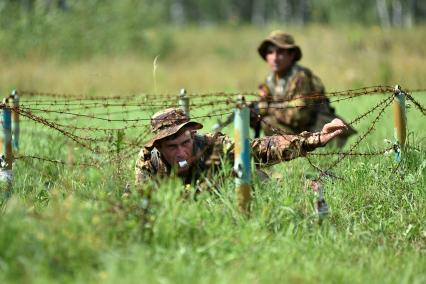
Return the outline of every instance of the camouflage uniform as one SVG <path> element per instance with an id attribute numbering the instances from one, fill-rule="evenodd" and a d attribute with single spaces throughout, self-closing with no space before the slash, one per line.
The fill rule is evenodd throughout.
<path id="1" fill-rule="evenodd" d="M 268 124 L 281 129 L 290 134 L 299 133 L 305 130 L 312 131 L 320 131 L 325 124 L 335 118 L 334 109 L 330 107 L 329 101 L 325 96 L 321 96 L 325 91 L 320 79 L 316 76 L 308 69 L 299 65 L 294 64 L 288 72 L 283 77 L 277 77 L 274 73 L 269 74 L 265 82 L 268 92 L 266 97 L 262 98 L 264 102 L 267 102 L 265 121 L 265 133 L 270 136 L 273 132 L 268 128 Z"/>
<path id="2" fill-rule="evenodd" d="M 309 131 L 313 132 L 320 131 L 325 124 L 336 118 L 341 118 L 336 115 L 334 109 L 330 105 L 330 101 L 325 95 L 325 89 L 321 79 L 314 74 L 310 69 L 294 63 L 284 75 L 279 76 L 274 73 L 270 73 L 267 77 L 265 83 L 261 86 L 264 93 L 259 102 L 260 113 L 263 117 L 262 127 L 266 135 L 271 135 L 275 133 L 274 128 L 289 134 L 299 133 L 303 131 Z M 268 45 L 272 44 L 284 49 L 293 49 L 295 53 L 295 62 L 301 59 L 302 53 L 299 47 L 295 45 L 293 37 L 280 31 L 275 31 L 269 37 L 262 42 L 258 49 L 260 55 L 266 60 L 266 52 Z M 338 146 L 343 146 L 348 137 L 357 132 L 353 128 L 349 127 L 348 131 L 336 139 Z"/>
<path id="3" fill-rule="evenodd" d="M 308 152 L 320 146 L 319 137 L 307 132 L 304 132 L 299 135 L 278 135 L 255 139 L 251 140 L 252 155 L 256 163 L 266 166 L 276 164 L 282 161 L 288 161 L 304 155 Z M 233 161 L 234 155 L 234 144 L 229 137 L 220 133 L 216 134 L 206 134 L 204 135 L 196 134 L 194 138 L 193 149 L 193 156 L 196 158 L 186 176 L 182 177 L 185 184 L 193 184 L 198 180 L 204 177 L 209 177 L 221 164 L 223 160 Z M 161 178 L 171 175 L 171 167 L 161 158 L 161 154 L 155 147 L 155 141 L 165 137 L 164 135 L 156 135 L 140 152 L 135 166 L 136 184 L 142 184 L 155 177 Z M 164 122 L 170 124 L 172 120 L 168 116 Z M 171 110 L 169 108 L 168 112 L 181 112 L 179 109 Z M 170 130 L 167 134 L 174 132 Z M 188 119 L 185 123 L 190 123 Z M 177 123 L 183 122 L 183 119 Z M 174 129 L 178 131 L 179 127 Z"/>

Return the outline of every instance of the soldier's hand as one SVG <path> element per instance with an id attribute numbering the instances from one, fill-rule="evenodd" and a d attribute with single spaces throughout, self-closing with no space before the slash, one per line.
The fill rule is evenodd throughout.
<path id="1" fill-rule="evenodd" d="M 269 91 L 268 87 L 264 84 L 262 84 L 258 86 L 258 89 L 259 95 L 261 98 L 265 98 L 269 95 Z"/>
<path id="2" fill-rule="evenodd" d="M 322 130 L 320 133 L 320 139 L 321 145 L 325 145 L 326 144 L 331 140 L 342 133 L 348 128 L 347 125 L 340 119 L 336 118 L 331 121 L 331 122 L 324 125 Z"/>

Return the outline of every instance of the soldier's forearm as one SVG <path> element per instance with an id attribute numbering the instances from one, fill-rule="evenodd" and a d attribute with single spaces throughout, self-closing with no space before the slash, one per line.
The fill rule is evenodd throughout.
<path id="1" fill-rule="evenodd" d="M 279 163 L 283 161 L 288 161 L 296 158 L 301 156 L 305 156 L 307 152 L 312 150 L 315 147 L 317 147 L 313 140 L 308 140 L 304 137 L 299 135 L 276 135 L 252 140 L 252 153 L 254 158 L 256 162 L 260 162 L 265 165 L 273 165 Z"/>
<path id="2" fill-rule="evenodd" d="M 322 145 L 321 137 L 321 133 L 319 132 L 312 133 L 305 131 L 298 135 L 302 137 L 303 137 L 304 140 L 303 147 L 306 152 L 314 151 L 313 150 L 324 145 Z"/>

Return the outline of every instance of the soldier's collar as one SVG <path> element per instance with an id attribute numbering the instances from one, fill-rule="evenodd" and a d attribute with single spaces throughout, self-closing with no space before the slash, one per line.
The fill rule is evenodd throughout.
<path id="1" fill-rule="evenodd" d="M 294 64 L 290 66 L 285 72 L 281 74 L 277 73 L 273 73 L 274 76 L 272 77 L 274 78 L 276 82 L 280 80 L 285 80 L 294 73 L 293 72 L 293 71 L 296 64 Z"/>

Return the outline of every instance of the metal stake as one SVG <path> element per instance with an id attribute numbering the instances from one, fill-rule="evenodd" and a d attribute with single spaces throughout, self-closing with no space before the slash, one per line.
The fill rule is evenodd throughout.
<path id="1" fill-rule="evenodd" d="M 397 143 L 395 149 L 395 159 L 400 162 L 401 156 L 401 150 L 404 148 L 406 139 L 406 128 L 407 118 L 406 120 L 405 93 L 401 89 L 400 85 L 396 85 L 394 90 L 394 94 L 395 94 L 393 103 L 394 125 L 394 136 Z"/>
<path id="2" fill-rule="evenodd" d="M 237 205 L 240 211 L 248 215 L 250 211 L 251 189 L 250 149 L 249 132 L 249 127 L 250 111 L 246 104 L 244 97 L 240 97 L 237 102 L 237 106 L 235 111 L 234 124 L 235 157 L 234 168 L 236 189 Z"/>
<path id="3" fill-rule="evenodd" d="M 18 94 L 16 90 L 13 90 L 11 93 L 12 107 L 13 105 L 12 116 L 12 145 L 14 150 L 18 152 L 19 146 L 20 129 L 19 120 L 19 113 L 15 110 L 19 109 L 19 98 Z"/>
<path id="4" fill-rule="evenodd" d="M 181 89 L 179 96 L 179 104 L 181 108 L 185 113 L 188 117 L 189 119 L 190 117 L 189 101 L 189 97 L 188 97 L 185 89 Z"/>
<path id="5" fill-rule="evenodd" d="M 11 110 L 8 104 L 8 98 L 3 99 L 3 114 L 2 118 L 3 132 L 3 144 L 2 155 L 0 159 L 0 181 L 2 185 L 2 189 L 5 191 L 6 195 L 9 195 L 11 191 L 12 181 L 12 164 L 13 160 L 12 151 L 12 143 L 11 120 Z"/>

